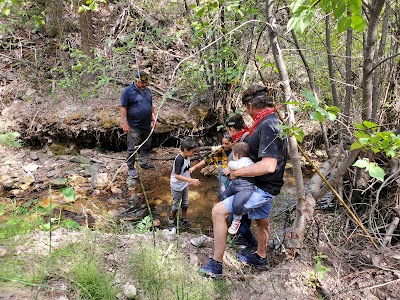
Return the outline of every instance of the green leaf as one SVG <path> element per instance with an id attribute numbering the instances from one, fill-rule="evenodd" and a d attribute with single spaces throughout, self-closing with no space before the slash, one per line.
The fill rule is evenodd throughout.
<path id="1" fill-rule="evenodd" d="M 66 187 L 60 190 L 63 195 L 69 200 L 71 201 L 75 201 L 76 197 L 76 193 L 73 188 L 68 186 L 69 187 Z"/>
<path id="2" fill-rule="evenodd" d="M 327 13 L 332 11 L 333 7 L 332 2 L 329 0 L 321 0 L 319 3 L 319 5 L 323 11 Z"/>
<path id="3" fill-rule="evenodd" d="M 72 220 L 68 219 L 66 220 L 64 220 L 61 222 L 61 226 L 65 228 L 72 229 L 76 230 L 79 229 L 79 224 L 76 222 Z"/>
<path id="4" fill-rule="evenodd" d="M 306 89 L 303 94 L 304 96 L 310 103 L 314 108 L 317 108 L 319 105 L 319 103 L 315 96 L 310 90 Z"/>
<path id="5" fill-rule="evenodd" d="M 51 228 L 51 224 L 50 222 L 48 223 L 39 225 L 39 228 L 45 231 L 49 231 Z"/>
<path id="6" fill-rule="evenodd" d="M 351 25 L 351 18 L 343 16 L 338 22 L 338 33 L 340 33 L 346 31 Z"/>
<path id="7" fill-rule="evenodd" d="M 318 111 L 325 117 L 323 118 L 326 118 L 330 120 L 331 121 L 335 121 L 336 119 L 336 115 L 335 113 L 327 112 L 325 109 L 318 107 L 317 110 Z"/>
<path id="8" fill-rule="evenodd" d="M 294 127 L 293 130 L 293 135 L 300 144 L 303 140 L 304 136 L 304 132 L 298 127 Z"/>
<path id="9" fill-rule="evenodd" d="M 381 181 L 384 181 L 384 177 L 385 173 L 383 169 L 381 167 L 377 166 L 371 166 L 368 171 L 369 175 L 372 177 L 377 179 Z"/>
<path id="10" fill-rule="evenodd" d="M 340 108 L 339 108 L 336 106 L 329 106 L 325 107 L 326 111 L 331 112 L 329 113 L 333 113 L 337 116 L 338 113 L 340 113 Z"/>
<path id="11" fill-rule="evenodd" d="M 319 122 L 323 122 L 325 119 L 323 115 L 318 111 L 315 111 L 311 114 L 311 118 L 315 120 L 318 120 Z"/>
<path id="12" fill-rule="evenodd" d="M 361 144 L 361 142 L 360 144 L 357 140 L 357 142 L 355 142 L 351 145 L 350 150 L 352 150 L 359 149 L 363 147 Z"/>
<path id="13" fill-rule="evenodd" d="M 333 15 L 335 19 L 337 19 L 341 17 L 344 13 L 346 8 L 346 5 L 344 1 L 339 1 L 337 2 L 338 6 L 333 8 Z"/>
<path id="14" fill-rule="evenodd" d="M 348 8 L 352 15 L 357 16 L 361 15 L 362 11 L 361 12 L 362 6 L 362 0 L 352 0 L 348 2 Z"/>
<path id="15" fill-rule="evenodd" d="M 355 126 L 357 129 L 366 130 L 367 129 L 364 125 L 356 123 Z"/>
<path id="16" fill-rule="evenodd" d="M 355 15 L 356 16 L 351 16 L 351 26 L 354 30 L 359 31 L 363 31 L 366 25 L 366 23 L 365 19 L 361 16 Z"/>
<path id="17" fill-rule="evenodd" d="M 295 0 L 290 3 L 289 6 L 293 14 L 299 14 L 305 9 L 308 7 L 307 2 L 307 0 Z"/>
<path id="18" fill-rule="evenodd" d="M 370 164 L 369 160 L 367 159 L 360 159 L 356 161 L 353 165 L 353 166 L 361 168 L 365 168 L 369 166 Z"/>
<path id="19" fill-rule="evenodd" d="M 293 17 L 290 19 L 289 20 L 287 24 L 287 31 L 295 30 L 296 32 L 300 32 L 299 31 L 295 29 L 298 27 L 299 18 L 297 17 Z"/>
<path id="20" fill-rule="evenodd" d="M 5 204 L 1 204 L 0 207 L 0 216 L 4 214 L 5 213 L 5 209 L 7 206 L 7 204 L 3 203 Z"/>
<path id="21" fill-rule="evenodd" d="M 201 7 L 201 8 L 197 10 L 195 14 L 199 17 L 202 17 L 205 11 L 205 7 Z"/>
<path id="22" fill-rule="evenodd" d="M 379 127 L 379 125 L 375 123 L 374 123 L 366 120 L 361 123 L 366 127 L 370 129 L 374 128 Z"/>

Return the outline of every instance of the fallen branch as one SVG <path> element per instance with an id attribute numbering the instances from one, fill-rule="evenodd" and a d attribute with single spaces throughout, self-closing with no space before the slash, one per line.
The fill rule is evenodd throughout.
<path id="1" fill-rule="evenodd" d="M 381 248 L 387 247 L 387 246 L 390 242 L 393 235 L 394 231 L 397 227 L 399 223 L 400 219 L 399 217 L 394 217 L 386 232 L 385 236 L 383 240 Z"/>

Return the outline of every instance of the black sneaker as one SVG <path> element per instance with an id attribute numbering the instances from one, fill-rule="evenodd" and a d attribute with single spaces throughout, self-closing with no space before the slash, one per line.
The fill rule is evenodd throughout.
<path id="1" fill-rule="evenodd" d="M 175 226 L 176 224 L 177 219 L 175 218 L 173 218 L 169 217 L 168 220 L 168 224 L 171 226 Z"/>
<path id="2" fill-rule="evenodd" d="M 211 259 L 209 263 L 199 269 L 199 272 L 207 276 L 213 277 L 214 278 L 221 277 L 222 275 L 222 263 L 214 260 L 215 259 Z"/>
<path id="3" fill-rule="evenodd" d="M 180 219 L 180 226 L 185 228 L 189 228 L 191 225 L 190 221 L 187 219 Z"/>
<path id="4" fill-rule="evenodd" d="M 268 265 L 267 264 L 267 259 L 259 256 L 256 251 L 242 251 L 237 254 L 237 256 L 238 260 L 246 264 L 248 264 L 259 267 Z"/>
<path id="5" fill-rule="evenodd" d="M 155 167 L 156 166 L 150 163 L 140 163 L 140 167 L 144 169 L 154 169 Z"/>

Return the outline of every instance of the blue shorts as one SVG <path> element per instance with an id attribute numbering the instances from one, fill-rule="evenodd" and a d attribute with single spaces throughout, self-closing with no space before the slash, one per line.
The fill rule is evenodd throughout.
<path id="1" fill-rule="evenodd" d="M 248 211 L 248 215 L 250 219 L 258 219 L 269 218 L 272 200 L 276 197 L 263 190 L 255 186 L 254 187 L 254 191 L 248 201 L 244 204 L 244 208 Z M 233 210 L 232 205 L 234 196 L 230 196 L 222 201 L 230 214 Z"/>

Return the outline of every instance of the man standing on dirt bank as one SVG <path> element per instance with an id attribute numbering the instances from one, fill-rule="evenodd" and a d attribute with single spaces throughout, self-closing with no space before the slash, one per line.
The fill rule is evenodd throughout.
<path id="1" fill-rule="evenodd" d="M 248 214 L 250 219 L 255 219 L 257 226 L 257 237 L 258 243 L 257 250 L 253 252 L 245 249 L 237 254 L 239 261 L 256 266 L 263 266 L 267 264 L 266 254 L 269 239 L 270 227 L 269 217 L 272 200 L 278 195 L 283 184 L 283 178 L 285 166 L 287 158 L 287 143 L 286 138 L 280 136 L 281 130 L 279 126 L 281 123 L 275 112 L 273 101 L 267 94 L 267 87 L 259 85 L 254 85 L 243 92 L 241 99 L 246 111 L 253 119 L 253 125 L 249 130 L 249 134 L 246 142 L 249 144 L 251 154 L 257 158 L 254 164 L 247 167 L 230 172 L 231 178 L 255 176 L 255 185 L 253 194 L 244 206 L 247 209 L 251 209 Z M 214 206 L 212 213 L 214 236 L 214 253 L 213 257 L 207 265 L 198 270 L 205 274 L 214 277 L 222 276 L 222 264 L 224 252 L 226 247 L 227 229 L 226 219 L 232 211 L 232 203 L 233 197 L 231 196 L 220 202 Z"/>
<path id="2" fill-rule="evenodd" d="M 135 80 L 136 81 L 123 90 L 120 101 L 121 105 L 120 111 L 123 131 L 127 136 L 127 158 L 128 174 L 132 179 L 137 178 L 137 172 L 135 168 L 136 147 L 144 143 L 141 147 L 139 152 L 140 162 L 140 167 L 146 169 L 155 168 L 155 166 L 149 162 L 149 154 L 151 146 L 151 126 L 152 122 L 155 122 L 155 112 L 150 91 L 147 87 L 148 85 L 149 75 L 143 71 L 137 71 L 135 74 Z"/>

